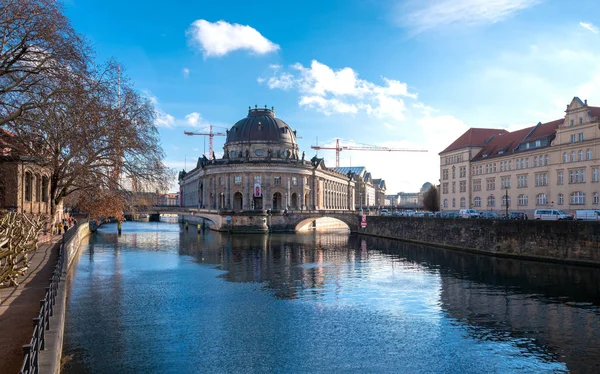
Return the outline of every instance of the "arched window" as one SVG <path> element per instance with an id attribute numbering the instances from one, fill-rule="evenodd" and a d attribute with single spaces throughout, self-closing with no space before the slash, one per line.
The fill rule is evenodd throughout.
<path id="1" fill-rule="evenodd" d="M 571 161 L 573 162 L 577 161 L 576 157 L 576 153 L 577 152 L 573 151 L 571 153 Z"/>
<path id="2" fill-rule="evenodd" d="M 474 200 L 474 206 L 477 207 L 481 207 L 481 198 L 479 197 L 475 197 Z"/>
<path id="3" fill-rule="evenodd" d="M 43 202 L 48 202 L 48 181 L 49 181 L 48 177 L 44 176 L 42 177 L 42 181 L 41 194 L 42 194 L 41 198 Z"/>
<path id="4" fill-rule="evenodd" d="M 466 200 L 463 196 L 460 201 L 460 205 L 462 208 L 466 207 Z"/>
<path id="5" fill-rule="evenodd" d="M 580 150 L 579 153 L 579 160 L 581 161 L 585 160 L 584 155 L 584 154 L 583 150 Z"/>
<path id="6" fill-rule="evenodd" d="M 585 203 L 585 193 L 578 191 L 571 193 L 570 198 L 570 203 L 574 205 L 584 205 Z"/>
<path id="7" fill-rule="evenodd" d="M 448 199 L 444 199 L 443 206 L 444 208 L 448 208 Z"/>
<path id="8" fill-rule="evenodd" d="M 42 180 L 40 175 L 38 173 L 35 178 L 35 201 L 38 202 L 40 201 L 42 193 Z"/>
<path id="9" fill-rule="evenodd" d="M 518 196 L 518 205 L 521 206 L 527 206 L 528 204 L 528 197 L 529 196 L 522 194 Z"/>
<path id="10" fill-rule="evenodd" d="M 558 205 L 563 205 L 564 203 L 564 196 L 561 192 L 559 195 L 558 193 Z"/>
<path id="11" fill-rule="evenodd" d="M 487 206 L 490 207 L 494 207 L 495 205 L 495 197 L 493 196 L 489 196 L 487 199 Z"/>
<path id="12" fill-rule="evenodd" d="M 564 152 L 563 155 L 563 162 L 565 162 L 565 163 L 569 161 L 568 157 L 568 153 L 566 152 Z"/>
<path id="13" fill-rule="evenodd" d="M 503 195 L 501 204 L 504 208 L 505 207 L 508 205 L 510 208 L 511 204 L 511 200 L 510 196 Z"/>
<path id="14" fill-rule="evenodd" d="M 592 151 L 591 149 L 587 149 L 587 160 L 591 160 L 592 158 Z"/>
<path id="15" fill-rule="evenodd" d="M 25 200 L 29 202 L 33 201 L 32 200 L 33 180 L 31 172 L 26 172 L 25 175 Z"/>
<path id="16" fill-rule="evenodd" d="M 536 196 L 536 204 L 539 205 L 546 205 L 547 203 L 547 198 L 546 194 L 542 193 L 541 193 Z"/>

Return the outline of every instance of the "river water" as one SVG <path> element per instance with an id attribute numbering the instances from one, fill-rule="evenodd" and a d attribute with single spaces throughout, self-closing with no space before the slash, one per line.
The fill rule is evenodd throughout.
<path id="1" fill-rule="evenodd" d="M 65 373 L 315 373 L 319 372 L 370 373 L 463 373 L 600 372 L 600 269 L 487 257 L 381 239 L 350 235 L 345 232 L 232 236 L 211 232 L 198 233 L 191 227 L 187 232 L 179 224 L 126 222 L 119 237 L 114 224 L 101 227 L 82 251 L 69 285 L 63 356 Z"/>

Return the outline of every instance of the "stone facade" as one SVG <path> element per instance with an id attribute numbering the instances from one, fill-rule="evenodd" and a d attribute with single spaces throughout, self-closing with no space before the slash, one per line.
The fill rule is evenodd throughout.
<path id="1" fill-rule="evenodd" d="M 0 156 L 0 208 L 12 210 L 23 213 L 40 214 L 51 214 L 51 205 L 49 199 L 50 177 L 50 172 L 45 168 L 41 167 L 34 157 L 20 156 Z"/>
<path id="2" fill-rule="evenodd" d="M 283 121 L 275 117 L 273 109 L 249 109 L 248 117 L 239 121 L 228 131 L 223 157 L 218 159 L 199 158 L 196 168 L 188 172 L 181 172 L 179 180 L 182 206 L 209 209 L 218 209 L 242 211 L 265 210 L 353 210 L 355 198 L 355 181 L 352 175 L 348 175 L 325 167 L 323 160 L 315 157 L 306 161 L 304 152 L 300 155 L 296 140 L 296 133 Z"/>
<path id="3" fill-rule="evenodd" d="M 440 153 L 440 202 L 442 211 L 457 211 L 464 208 L 489 211 L 505 212 L 507 204 L 510 211 L 523 211 L 531 217 L 535 209 L 553 208 L 572 213 L 579 209 L 596 209 L 600 207 L 600 108 L 591 106 L 575 97 L 567 107 L 565 118 L 512 132 L 499 129 L 471 129 Z"/>

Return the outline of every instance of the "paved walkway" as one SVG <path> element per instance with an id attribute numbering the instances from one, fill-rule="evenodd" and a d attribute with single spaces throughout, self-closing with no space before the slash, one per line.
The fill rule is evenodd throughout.
<path id="1" fill-rule="evenodd" d="M 38 250 L 30 255 L 30 267 L 27 273 L 19 279 L 19 287 L 0 288 L 0 373 L 15 374 L 20 370 L 23 358 L 22 346 L 28 343 L 33 332 L 33 318 L 37 317 L 40 307 L 40 300 L 45 296 L 45 287 L 49 287 L 49 282 L 56 264 L 58 248 L 57 243 L 62 239 L 60 235 L 48 235 L 40 237 L 40 242 Z"/>

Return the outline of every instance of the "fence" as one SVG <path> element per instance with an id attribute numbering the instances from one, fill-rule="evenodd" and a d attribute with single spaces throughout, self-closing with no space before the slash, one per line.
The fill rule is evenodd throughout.
<path id="1" fill-rule="evenodd" d="M 60 281 L 61 281 L 63 268 L 65 243 L 68 243 L 75 234 L 77 230 L 78 224 L 66 232 L 63 236 L 60 242 L 57 263 L 50 281 L 50 286 L 45 288 L 46 292 L 43 300 L 40 300 L 40 311 L 37 317 L 33 319 L 34 328 L 32 338 L 28 344 L 23 345 L 24 357 L 22 366 L 19 374 L 35 374 L 39 373 L 39 359 L 40 351 L 45 349 L 45 332 L 50 329 L 50 318 L 54 313 L 54 307 Z"/>

